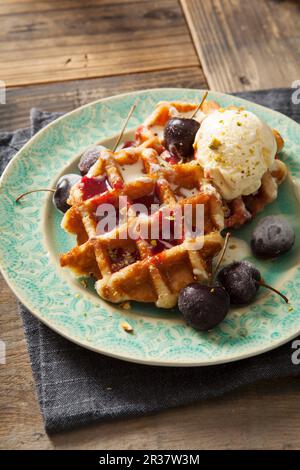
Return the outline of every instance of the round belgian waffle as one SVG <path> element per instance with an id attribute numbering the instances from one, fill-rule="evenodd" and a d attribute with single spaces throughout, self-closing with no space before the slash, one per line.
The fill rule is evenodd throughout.
<path id="1" fill-rule="evenodd" d="M 161 102 L 145 122 L 136 131 L 135 141 L 128 147 L 114 153 L 109 150 L 101 150 L 97 161 L 86 176 L 72 188 L 68 202 L 71 207 L 65 214 L 62 225 L 65 230 L 76 235 L 78 245 L 60 257 L 61 265 L 71 268 L 76 274 L 92 276 L 96 280 L 95 287 L 101 297 L 112 302 L 120 302 L 131 300 L 146 302 L 154 302 L 159 307 L 170 308 L 176 304 L 179 292 L 185 286 L 195 280 L 208 282 L 211 272 L 212 260 L 222 248 L 223 240 L 219 232 L 225 227 L 238 227 L 250 219 L 268 203 L 277 197 L 277 188 L 286 175 L 286 169 L 284 163 L 277 159 L 273 169 L 263 175 L 261 188 L 256 194 L 235 199 L 229 202 L 223 201 L 210 183 L 204 180 L 203 171 L 196 160 L 184 163 L 173 160 L 163 146 L 163 130 L 167 121 L 174 116 L 190 117 L 197 108 L 196 104 L 176 102 Z M 163 213 L 176 214 L 176 210 L 190 204 L 194 211 L 199 203 L 204 206 L 204 233 L 195 240 L 201 247 L 193 250 L 186 238 L 166 240 L 139 237 L 135 240 L 127 236 L 131 227 L 137 223 L 137 215 L 131 208 L 135 203 L 157 204 L 161 207 L 158 211 L 146 217 L 143 223 L 148 224 Z M 126 196 L 126 212 L 128 216 L 125 222 L 117 225 L 103 233 L 98 233 L 97 228 L 98 221 L 97 208 L 105 204 L 113 204 L 119 218 L 120 198 Z M 218 108 L 218 104 L 207 100 L 196 114 L 195 119 L 201 121 L 205 115 Z"/>

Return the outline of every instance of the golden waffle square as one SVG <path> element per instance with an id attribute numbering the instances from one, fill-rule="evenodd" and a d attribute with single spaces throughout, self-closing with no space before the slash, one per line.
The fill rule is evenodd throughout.
<path id="1" fill-rule="evenodd" d="M 96 280 L 96 290 L 101 297 L 112 302 L 120 302 L 131 300 L 146 302 L 154 302 L 158 307 L 171 308 L 176 304 L 180 289 L 195 280 L 207 281 L 210 275 L 212 259 L 221 249 L 223 242 L 220 232 L 224 224 L 223 211 L 220 198 L 214 189 L 204 181 L 202 171 L 196 161 L 175 165 L 168 165 L 153 147 L 151 139 L 138 146 L 120 150 L 114 154 L 110 151 L 101 151 L 98 160 L 86 177 L 73 187 L 68 201 L 71 207 L 65 215 L 62 224 L 63 228 L 69 232 L 76 234 L 78 245 L 65 254 L 61 256 L 61 265 L 69 267 L 80 275 L 92 275 Z M 130 205 L 140 203 L 146 205 L 157 204 L 172 212 L 190 203 L 193 210 L 200 203 L 204 208 L 204 233 L 195 240 L 201 244 L 201 249 L 191 250 L 187 240 L 152 240 L 151 237 L 133 240 L 129 237 L 122 237 L 136 221 L 136 213 L 131 216 Z M 97 208 L 107 203 L 112 204 L 119 210 L 119 196 L 126 196 L 128 203 L 127 211 L 129 216 L 126 222 L 105 233 L 97 234 Z M 163 212 L 159 211 L 146 218 L 146 225 Z"/>

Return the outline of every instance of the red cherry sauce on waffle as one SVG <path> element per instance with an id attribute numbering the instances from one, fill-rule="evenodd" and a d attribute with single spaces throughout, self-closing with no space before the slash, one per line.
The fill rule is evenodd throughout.
<path id="1" fill-rule="evenodd" d="M 80 188 L 81 186 L 82 196 L 83 200 L 86 200 L 98 195 L 102 194 L 111 189 L 111 188 L 107 179 L 106 176 L 96 177 L 91 177 L 85 176 L 81 179 Z"/>
<path id="2" fill-rule="evenodd" d="M 175 155 L 171 153 L 167 150 L 165 150 L 160 156 L 168 163 L 171 165 L 174 165 L 179 163 L 180 162 L 180 158 Z"/>
<path id="3" fill-rule="evenodd" d="M 136 147 L 136 142 L 134 141 L 129 141 L 131 140 L 124 142 L 121 148 L 123 149 L 131 147 Z"/>
<path id="4" fill-rule="evenodd" d="M 169 215 L 165 215 L 161 211 L 156 215 L 159 219 L 159 237 L 156 239 L 151 239 L 147 240 L 150 246 L 152 256 L 158 255 L 160 253 L 165 250 L 167 250 L 182 243 L 184 238 L 178 238 L 178 235 L 174 232 L 176 232 L 175 228 L 175 217 L 172 210 Z M 163 227 L 162 223 L 164 218 L 166 218 L 169 226 L 169 236 L 166 238 L 163 232 Z"/>
<path id="5" fill-rule="evenodd" d="M 139 198 L 133 200 L 133 204 L 140 204 L 144 206 L 145 206 L 145 215 L 151 216 L 151 206 L 157 206 L 158 206 L 157 211 L 159 208 L 160 204 L 160 200 L 158 194 L 157 187 L 156 185 L 152 193 L 143 196 Z M 153 207 L 152 211 L 153 209 L 154 211 L 155 207 Z"/>

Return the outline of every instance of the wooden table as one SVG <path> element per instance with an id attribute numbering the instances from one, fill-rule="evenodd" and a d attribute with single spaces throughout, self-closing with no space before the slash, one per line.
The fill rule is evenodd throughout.
<path id="1" fill-rule="evenodd" d="M 29 109 L 33 106 L 48 110 L 69 110 L 96 99 L 122 92 L 152 87 L 177 87 L 208 88 L 226 92 L 271 87 L 290 86 L 293 81 L 300 78 L 300 18 L 298 1 L 256 0 L 139 0 L 3 0 L 0 4 L 0 79 L 5 81 L 7 88 L 7 104 L 0 106 L 1 131 L 29 125 Z M 90 449 L 178 449 L 229 448 L 292 449 L 300 447 L 300 422 L 298 418 L 299 398 L 299 381 L 295 379 L 271 381 L 246 387 L 222 398 L 142 418 L 96 425 L 51 437 L 45 434 L 35 392 L 21 321 L 16 311 L 15 297 L 1 279 L 1 302 L 0 335 L 7 345 L 7 365 L 0 365 L 0 448 L 29 449 Z"/>

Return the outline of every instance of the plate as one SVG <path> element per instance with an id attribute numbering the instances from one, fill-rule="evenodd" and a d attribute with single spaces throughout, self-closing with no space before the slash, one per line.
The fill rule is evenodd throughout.
<path id="1" fill-rule="evenodd" d="M 291 306 L 285 305 L 280 298 L 262 289 L 255 303 L 245 308 L 233 309 L 222 323 L 210 332 L 200 333 L 185 325 L 175 308 L 171 311 L 158 309 L 149 305 L 133 303 L 130 310 L 124 310 L 99 298 L 91 285 L 85 288 L 81 280 L 59 267 L 59 254 L 66 251 L 74 245 L 74 239 L 60 228 L 61 214 L 52 207 L 51 193 L 40 192 L 29 195 L 19 203 L 15 203 L 15 198 L 21 193 L 34 188 L 53 187 L 60 175 L 76 168 L 79 156 L 88 146 L 97 142 L 110 145 L 120 129 L 132 104 L 138 99 L 138 105 L 130 122 L 132 129 L 138 126 L 160 100 L 181 100 L 198 102 L 203 92 L 199 90 L 179 89 L 155 89 L 111 97 L 84 106 L 58 119 L 43 129 L 26 144 L 11 161 L 1 178 L 0 193 L 0 263 L 4 277 L 21 302 L 41 321 L 60 334 L 79 345 L 104 354 L 125 360 L 154 365 L 177 366 L 196 366 L 222 363 L 236 360 L 259 354 L 283 344 L 300 333 L 300 276 L 299 267 L 300 255 L 299 236 L 292 251 L 277 260 L 258 263 L 265 281 L 277 288 L 289 297 Z M 298 234 L 300 227 L 299 207 L 300 153 L 299 125 L 285 116 L 271 110 L 238 98 L 210 91 L 209 97 L 224 106 L 232 104 L 244 107 L 254 112 L 271 126 L 279 130 L 285 141 L 283 159 L 289 167 L 290 175 L 280 188 L 278 200 L 269 206 L 263 215 L 282 213 L 289 219 Z M 232 259 L 242 257 L 251 258 L 247 243 L 252 230 L 261 215 L 254 222 L 235 232 L 236 240 L 228 254 Z M 126 333 L 121 325 L 125 320 L 134 328 L 134 334 Z"/>

